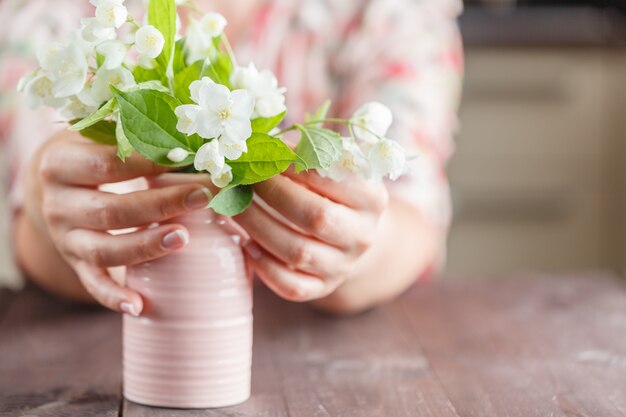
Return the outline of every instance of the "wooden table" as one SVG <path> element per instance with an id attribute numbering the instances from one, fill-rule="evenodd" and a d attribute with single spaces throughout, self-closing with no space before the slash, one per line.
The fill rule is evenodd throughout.
<path id="1" fill-rule="evenodd" d="M 265 290 L 257 290 L 255 312 L 255 340 L 252 399 L 242 406 L 221 410 L 181 411 L 148 408 L 121 400 L 121 328 L 119 316 L 99 309 L 87 309 L 62 303 L 32 288 L 15 295 L 0 291 L 0 416 L 155 416 L 159 417 L 198 416 L 340 416 L 520 416 L 626 416 L 626 283 L 608 276 L 592 275 L 577 278 L 525 277 L 510 280 L 449 282 L 418 286 L 397 301 L 375 311 L 351 319 L 338 319 L 316 313 L 306 307 L 281 301 Z"/>

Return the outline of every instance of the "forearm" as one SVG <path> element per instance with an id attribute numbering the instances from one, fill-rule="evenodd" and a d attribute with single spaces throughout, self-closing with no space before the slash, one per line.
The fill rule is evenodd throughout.
<path id="1" fill-rule="evenodd" d="M 79 301 L 92 301 L 93 299 L 85 290 L 74 271 L 65 261 L 56 249 L 48 234 L 37 225 L 23 210 L 16 216 L 14 244 L 19 265 L 28 279 L 50 292 L 60 296 Z"/>
<path id="2" fill-rule="evenodd" d="M 422 216 L 416 208 L 398 200 L 393 200 L 381 218 L 376 243 L 363 256 L 354 272 L 353 277 L 329 296 L 313 303 L 316 308 L 336 314 L 354 314 L 393 299 L 413 284 L 419 275 L 432 265 L 436 258 L 439 247 L 439 238 L 437 229 Z"/>

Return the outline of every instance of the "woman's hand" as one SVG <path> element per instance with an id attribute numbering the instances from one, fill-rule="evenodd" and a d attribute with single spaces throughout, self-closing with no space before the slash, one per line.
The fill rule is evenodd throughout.
<path id="1" fill-rule="evenodd" d="M 209 199 L 206 188 L 198 184 L 172 186 L 120 195 L 99 191 L 99 185 L 159 174 L 166 170 L 135 154 L 123 162 L 116 157 L 116 148 L 90 142 L 71 132 L 62 132 L 43 146 L 34 159 L 26 189 L 25 210 L 32 223 L 47 234 L 61 256 L 74 271 L 87 291 L 100 303 L 114 310 L 138 315 L 143 307 L 141 296 L 112 279 L 105 268 L 140 263 L 166 255 L 185 246 L 188 240 L 188 232 L 182 225 L 170 224 L 154 227 L 143 227 L 207 206 Z M 111 235 L 108 230 L 139 228 L 131 233 Z M 55 283 L 45 282 L 46 286 L 53 287 Z M 22 260 L 28 254 L 20 254 Z"/>
<path id="2" fill-rule="evenodd" d="M 254 242 L 245 246 L 249 261 L 263 282 L 281 297 L 294 301 L 308 301 L 322 298 L 330 294 L 352 277 L 360 259 L 374 242 L 380 218 L 388 203 L 387 191 L 382 184 L 376 185 L 356 177 L 338 183 L 321 177 L 316 173 L 295 173 L 291 168 L 284 175 L 276 177 L 255 186 L 255 193 L 269 206 L 269 210 L 255 201 L 248 210 L 234 219 L 249 233 Z M 278 216 L 270 214 L 271 210 L 277 212 Z M 277 218 L 284 217 L 285 222 Z"/>

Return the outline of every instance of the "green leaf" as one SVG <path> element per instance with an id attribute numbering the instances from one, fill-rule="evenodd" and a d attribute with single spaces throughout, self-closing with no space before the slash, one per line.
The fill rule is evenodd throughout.
<path id="1" fill-rule="evenodd" d="M 191 83 L 200 79 L 204 66 L 204 62 L 200 60 L 178 73 L 176 73 L 174 77 L 174 92 L 176 97 L 182 102 L 186 104 L 192 103 L 189 87 Z"/>
<path id="2" fill-rule="evenodd" d="M 239 159 L 228 162 L 232 169 L 235 184 L 251 185 L 269 179 L 285 171 L 291 164 L 297 160 L 297 155 L 284 143 L 280 139 L 261 133 L 253 133 L 251 137 L 247 140 L 248 152 L 243 154 Z"/>
<path id="3" fill-rule="evenodd" d="M 239 214 L 246 210 L 252 201 L 253 195 L 252 187 L 243 185 L 238 186 L 223 188 L 209 203 L 209 207 L 217 213 L 222 215 L 231 217 Z"/>
<path id="4" fill-rule="evenodd" d="M 252 131 L 259 133 L 268 133 L 273 129 L 280 125 L 286 114 L 286 111 L 270 118 L 259 118 L 252 120 Z"/>
<path id="5" fill-rule="evenodd" d="M 102 120 L 80 131 L 81 135 L 96 142 L 107 145 L 116 145 L 116 134 L 115 136 L 116 123 L 110 121 Z"/>
<path id="6" fill-rule="evenodd" d="M 123 92 L 119 90 L 115 90 L 116 97 L 120 108 L 120 119 L 125 135 L 133 148 L 145 157 L 160 165 L 169 166 L 186 166 L 194 162 L 192 154 L 185 160 L 179 163 L 174 163 L 167 158 L 168 153 L 172 148 L 180 147 L 189 151 L 196 152 L 190 146 L 189 138 L 177 130 L 177 118 L 173 109 L 181 103 L 169 94 L 154 90 L 142 90 L 131 92 Z"/>
<path id="7" fill-rule="evenodd" d="M 133 153 L 134 149 L 130 143 L 124 132 L 123 128 L 122 123 L 116 123 L 116 136 L 118 151 L 117 153 L 119 158 L 123 161 Z"/>
<path id="8" fill-rule="evenodd" d="M 175 42 L 173 59 L 172 66 L 174 74 L 177 74 L 182 71 L 187 67 L 186 62 L 184 49 L 185 41 L 185 37 Z"/>
<path id="9" fill-rule="evenodd" d="M 215 58 L 211 60 L 211 65 L 206 66 L 203 76 L 208 76 L 215 82 L 226 86 L 232 90 L 232 86 L 230 82 L 230 78 L 233 68 L 233 64 L 229 55 L 224 52 L 220 51 L 216 54 Z"/>
<path id="10" fill-rule="evenodd" d="M 84 118 L 70 127 L 69 130 L 74 131 L 80 131 L 85 129 L 101 121 L 105 118 L 109 116 L 114 112 L 116 104 L 115 99 L 113 98 L 100 107 L 97 111 L 90 115 Z"/>
<path id="11" fill-rule="evenodd" d="M 176 31 L 176 8 L 174 0 L 150 0 L 148 7 L 148 23 L 161 32 L 165 40 L 163 49 L 161 53 L 156 59 L 158 66 L 158 71 L 162 76 L 157 79 L 162 79 L 167 72 L 168 67 L 174 51 L 174 46 Z"/>
<path id="12" fill-rule="evenodd" d="M 306 169 L 327 169 L 342 156 L 343 146 L 341 136 L 337 133 L 329 129 L 299 125 L 295 126 L 302 132 L 302 137 L 295 150 L 296 154 L 306 163 Z M 300 166 L 296 170 L 301 171 Z"/>
<path id="13" fill-rule="evenodd" d="M 161 81 L 155 80 L 148 80 L 150 81 L 145 81 L 123 90 L 126 91 L 135 91 L 144 89 L 155 90 L 168 93 L 169 89 L 163 85 Z"/>
<path id="14" fill-rule="evenodd" d="M 165 72 L 161 73 L 157 68 L 148 69 L 138 66 L 133 70 L 133 75 L 137 83 L 141 83 L 156 80 L 161 80 L 165 78 Z"/>
<path id="15" fill-rule="evenodd" d="M 316 111 L 313 115 L 307 113 L 305 116 L 305 122 L 310 123 L 308 122 L 313 122 L 321 120 L 326 119 L 329 111 L 332 104 L 331 100 L 326 100 Z M 323 127 L 323 123 L 319 122 L 321 123 L 316 123 L 311 126 L 316 127 L 320 128 Z"/>

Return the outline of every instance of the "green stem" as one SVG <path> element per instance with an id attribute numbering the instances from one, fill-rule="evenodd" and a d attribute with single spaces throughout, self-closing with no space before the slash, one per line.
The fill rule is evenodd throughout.
<path id="1" fill-rule="evenodd" d="M 127 22 L 133 25 L 137 28 L 140 28 L 140 26 L 133 17 L 129 15 L 127 18 Z"/>
<path id="2" fill-rule="evenodd" d="M 380 140 L 385 139 L 379 135 L 371 130 L 362 126 L 359 126 L 350 120 L 348 119 L 330 118 L 325 119 L 315 120 L 293 125 L 285 129 L 280 131 L 277 135 L 281 135 L 289 131 L 297 130 L 295 129 L 301 130 L 303 126 L 315 125 L 322 123 L 348 125 L 351 135 L 353 135 L 353 127 L 357 126 L 364 130 L 373 135 Z"/>
<path id="3" fill-rule="evenodd" d="M 228 54 L 232 62 L 235 67 L 238 66 L 237 63 L 236 57 L 233 49 L 225 33 L 222 33 L 221 38 L 221 39 Z"/>

